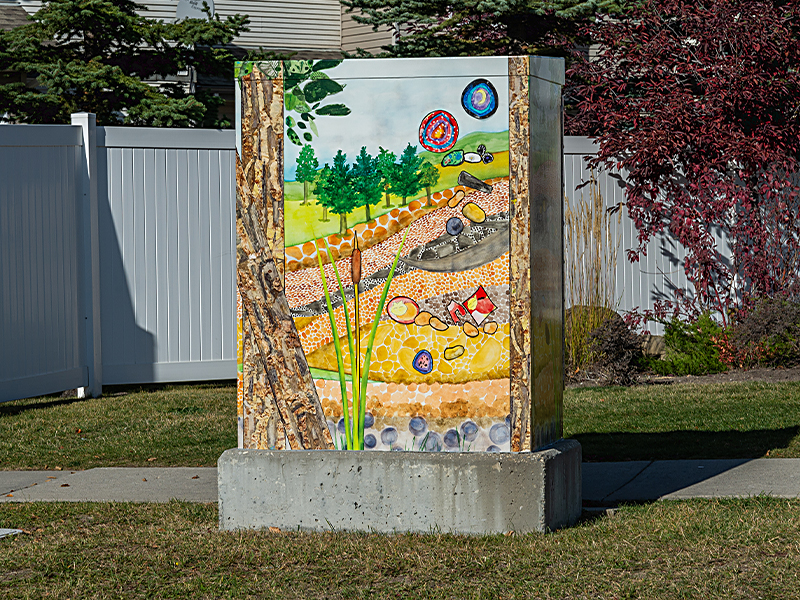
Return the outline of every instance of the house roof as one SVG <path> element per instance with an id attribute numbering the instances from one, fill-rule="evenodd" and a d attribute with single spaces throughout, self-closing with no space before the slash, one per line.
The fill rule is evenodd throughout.
<path id="1" fill-rule="evenodd" d="M 0 30 L 9 30 L 28 23 L 27 13 L 21 6 L 13 4 L 7 4 L 0 1 Z"/>

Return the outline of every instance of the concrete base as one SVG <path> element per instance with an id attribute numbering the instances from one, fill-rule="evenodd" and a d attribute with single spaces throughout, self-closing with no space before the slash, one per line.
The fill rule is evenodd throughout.
<path id="1" fill-rule="evenodd" d="M 348 530 L 386 532 L 443 532 L 482 534 L 554 530 L 575 523 L 581 514 L 581 447 L 576 440 L 561 440 L 548 449 L 532 453 L 455 453 L 229 450 L 218 459 L 218 488 L 220 528 L 224 530 L 278 528 L 285 530 Z"/>

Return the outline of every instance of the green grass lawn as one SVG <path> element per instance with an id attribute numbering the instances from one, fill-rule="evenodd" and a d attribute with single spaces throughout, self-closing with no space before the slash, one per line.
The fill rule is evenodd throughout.
<path id="1" fill-rule="evenodd" d="M 97 399 L 57 398 L 49 397 L 0 403 L 0 469 L 83 469 L 108 466 L 214 466 L 223 451 L 237 445 L 236 420 L 236 386 L 228 384 L 205 384 L 176 386 L 153 386 L 115 393 L 112 387 L 106 396 Z"/>
<path id="2" fill-rule="evenodd" d="M 623 507 L 612 515 L 587 520 L 575 527 L 546 535 L 464 537 L 446 534 L 392 535 L 346 533 L 219 532 L 216 506 L 175 502 L 167 504 L 64 503 L 0 504 L 0 527 L 24 529 L 27 533 L 0 539 L 0 587 L 3 599 L 32 598 L 310 598 L 497 599 L 501 598 L 602 599 L 641 598 L 651 600 L 756 598 L 789 600 L 800 598 L 800 502 L 759 497 L 742 500 L 698 500 Z"/>
<path id="3" fill-rule="evenodd" d="M 64 399 L 51 397 L 0 403 L 0 469 L 82 469 L 106 466 L 214 466 L 222 451 L 236 446 L 236 389 L 234 384 L 206 384 L 134 388 L 110 393 L 99 399 Z M 686 458 L 723 458 L 800 457 L 800 383 L 683 384 L 610 388 L 567 389 L 564 407 L 564 435 L 580 441 L 585 460 L 644 460 Z"/>
<path id="4" fill-rule="evenodd" d="M 584 460 L 595 461 L 712 458 L 800 457 L 800 383 L 746 383 L 653 385 L 624 388 L 593 388 L 568 390 L 565 395 L 564 412 L 564 436 L 576 439 L 582 444 Z"/>

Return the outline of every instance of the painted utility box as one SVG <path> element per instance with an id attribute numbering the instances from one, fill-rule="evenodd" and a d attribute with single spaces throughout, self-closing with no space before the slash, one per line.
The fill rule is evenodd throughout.
<path id="1" fill-rule="evenodd" d="M 466 452 L 537 450 L 562 437 L 563 352 L 562 207 L 562 112 L 563 60 L 537 57 L 481 57 L 475 58 L 369 59 L 238 63 L 240 159 L 237 169 L 240 309 L 239 314 L 239 447 L 249 449 L 321 448 Z M 277 316 L 264 310 L 264 303 L 280 302 Z M 276 388 L 294 390 L 277 399 Z"/>

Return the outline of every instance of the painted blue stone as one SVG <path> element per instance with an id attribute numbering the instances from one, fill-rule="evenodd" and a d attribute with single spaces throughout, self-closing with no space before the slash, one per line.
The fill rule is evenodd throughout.
<path id="1" fill-rule="evenodd" d="M 433 358 L 429 351 L 425 350 L 420 350 L 415 356 L 412 362 L 413 367 L 419 372 L 423 374 L 429 374 L 433 369 Z"/>
<path id="2" fill-rule="evenodd" d="M 438 452 L 442 450 L 442 438 L 440 434 L 436 432 L 429 432 L 423 441 L 420 449 L 431 452 Z"/>
<path id="3" fill-rule="evenodd" d="M 382 430 L 380 435 L 381 441 L 384 445 L 390 446 L 397 441 L 398 437 L 398 433 L 396 428 L 392 427 L 387 427 Z"/>
<path id="4" fill-rule="evenodd" d="M 501 450 L 498 446 L 494 445 L 490 445 L 487 449 L 486 451 L 489 452 L 501 452 Z"/>
<path id="5" fill-rule="evenodd" d="M 463 231 L 464 227 L 463 222 L 457 217 L 451 217 L 446 224 L 446 230 L 448 234 L 454 236 L 459 234 Z"/>
<path id="6" fill-rule="evenodd" d="M 502 423 L 497 423 L 492 426 L 490 430 L 489 436 L 492 442 L 496 444 L 501 444 L 507 442 L 510 438 L 510 433 L 508 425 L 504 422 Z"/>
<path id="7" fill-rule="evenodd" d="M 460 444 L 461 437 L 456 429 L 452 428 L 447 430 L 444 436 L 444 443 L 446 447 L 453 448 L 458 448 Z"/>
<path id="8" fill-rule="evenodd" d="M 364 444 L 365 448 L 371 449 L 375 447 L 377 445 L 377 441 L 376 437 L 372 434 L 367 434 L 364 438 Z"/>
<path id="9" fill-rule="evenodd" d="M 414 435 L 419 437 L 424 434 L 427 429 L 427 424 L 425 419 L 421 417 L 415 417 L 409 420 L 409 431 Z"/>
<path id="10" fill-rule="evenodd" d="M 474 441 L 477 437 L 479 431 L 479 427 L 473 421 L 469 420 L 461 424 L 460 429 L 462 436 L 466 441 L 470 442 Z"/>
<path id="11" fill-rule="evenodd" d="M 374 424 L 375 420 L 373 415 L 369 412 L 366 412 L 365 415 L 364 421 L 364 425 L 365 429 L 371 428 Z"/>

